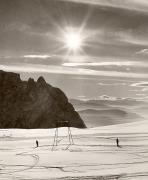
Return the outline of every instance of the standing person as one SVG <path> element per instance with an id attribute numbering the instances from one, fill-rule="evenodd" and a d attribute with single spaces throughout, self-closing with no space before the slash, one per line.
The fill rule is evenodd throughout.
<path id="1" fill-rule="evenodd" d="M 40 146 L 39 145 L 38 140 L 36 140 L 36 147 Z"/>
<path id="2" fill-rule="evenodd" d="M 119 146 L 119 140 L 120 139 L 116 138 L 116 144 L 118 148 Z"/>

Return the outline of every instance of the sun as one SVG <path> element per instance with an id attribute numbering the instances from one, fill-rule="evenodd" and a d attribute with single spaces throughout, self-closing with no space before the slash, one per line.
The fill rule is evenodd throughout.
<path id="1" fill-rule="evenodd" d="M 76 32 L 69 32 L 65 34 L 65 44 L 68 49 L 74 51 L 76 51 L 80 49 L 82 45 L 82 40 L 80 34 Z"/>
<path id="2" fill-rule="evenodd" d="M 61 38 L 61 40 L 64 45 L 64 49 L 67 49 L 69 53 L 73 53 L 76 54 L 80 52 L 81 50 L 82 52 L 82 48 L 84 47 L 82 47 L 84 43 L 83 35 L 82 34 L 78 28 L 70 27 L 66 27 L 63 31 Z"/>
<path id="3" fill-rule="evenodd" d="M 65 58 L 67 58 L 68 56 L 75 57 L 73 56 L 78 56 L 84 54 L 85 54 L 85 50 L 84 49 L 86 45 L 87 47 L 86 39 L 87 37 L 85 33 L 81 31 L 83 30 L 82 29 L 77 27 L 71 27 L 68 26 L 60 30 L 58 35 L 55 37 L 57 41 L 58 43 L 59 41 L 60 48 L 56 51 L 60 51 L 65 53 Z"/>

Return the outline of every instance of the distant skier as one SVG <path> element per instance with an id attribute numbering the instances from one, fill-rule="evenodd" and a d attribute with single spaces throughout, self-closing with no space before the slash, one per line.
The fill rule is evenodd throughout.
<path id="1" fill-rule="evenodd" d="M 40 146 L 39 145 L 39 143 L 37 139 L 36 141 L 36 147 Z"/>
<path id="2" fill-rule="evenodd" d="M 117 137 L 116 139 L 116 143 L 117 147 L 120 147 L 119 143 L 119 139 Z"/>

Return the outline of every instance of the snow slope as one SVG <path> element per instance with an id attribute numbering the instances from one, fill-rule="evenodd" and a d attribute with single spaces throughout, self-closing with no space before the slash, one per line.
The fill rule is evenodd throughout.
<path id="1" fill-rule="evenodd" d="M 148 180 L 148 121 L 142 121 L 140 122 L 133 123 L 88 129 L 72 129 L 72 132 L 75 144 L 70 146 L 68 145 L 67 128 L 60 128 L 59 131 L 60 135 L 59 140 L 59 145 L 51 152 L 53 141 L 54 129 L 48 130 L 13 130 L 15 129 L 8 130 L 4 129 L 0 130 L 0 180 L 47 180 L 51 179 L 64 180 L 62 179 L 71 180 L 83 180 L 87 179 L 112 180 Z M 121 148 L 116 147 L 115 142 L 116 137 L 119 137 Z M 35 149 L 35 141 L 37 138 L 39 142 L 39 147 Z"/>

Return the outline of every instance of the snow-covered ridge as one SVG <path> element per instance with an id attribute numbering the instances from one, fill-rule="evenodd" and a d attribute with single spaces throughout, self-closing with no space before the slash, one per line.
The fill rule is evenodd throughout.
<path id="1" fill-rule="evenodd" d="M 123 124 L 115 125 L 100 127 L 91 128 L 83 129 L 71 128 L 72 134 L 75 135 L 95 134 L 102 133 L 148 133 L 148 121 L 142 121 L 138 122 L 128 123 Z M 55 129 L 1 129 L 0 132 L 0 137 L 47 137 L 54 136 L 55 134 Z M 67 134 L 67 128 L 65 127 L 61 128 L 59 128 L 59 136 L 66 136 Z"/>
<path id="2" fill-rule="evenodd" d="M 138 179 L 147 180 L 148 178 L 148 129 L 147 131 L 148 121 L 142 121 L 140 122 L 123 124 L 121 125 L 115 125 L 104 127 L 100 127 L 84 129 L 71 128 L 74 142 L 74 145 L 69 145 L 68 140 L 67 128 L 59 128 L 59 136 L 60 134 L 58 145 L 54 147 L 54 151 L 52 151 L 55 129 L 0 129 L 0 180 L 12 180 L 16 179 L 23 180 L 78 180 L 114 180 L 118 179 L 131 180 L 140 180 Z M 118 136 L 120 147 L 117 147 L 115 140 Z M 36 138 L 39 142 L 39 146 L 37 149 L 35 144 Z"/>

